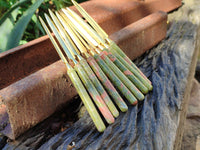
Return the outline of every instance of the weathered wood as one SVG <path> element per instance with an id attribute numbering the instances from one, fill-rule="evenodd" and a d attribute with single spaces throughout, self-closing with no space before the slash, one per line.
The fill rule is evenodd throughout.
<path id="1" fill-rule="evenodd" d="M 129 109 L 127 113 L 121 113 L 114 124 L 109 126 L 103 134 L 97 132 L 90 118 L 86 115 L 78 121 L 70 128 L 61 133 L 58 134 L 40 147 L 40 149 L 65 149 L 73 140 L 76 144 L 76 149 L 153 149 L 151 150 L 160 149 L 172 149 L 181 140 L 177 134 L 183 119 L 181 114 L 185 113 L 185 108 L 183 107 L 186 102 L 186 96 L 189 92 L 188 87 L 190 84 L 191 77 L 194 75 L 194 71 L 197 54 L 196 44 L 194 42 L 197 38 L 197 26 L 189 22 L 183 21 L 172 23 L 165 40 L 156 47 L 144 55 L 143 57 L 136 60 L 137 63 L 147 76 L 149 76 L 154 86 L 153 92 L 147 95 L 143 103 L 135 107 L 129 106 Z"/>
<path id="2" fill-rule="evenodd" d="M 51 133 L 49 128 L 54 120 L 47 120 L 30 130 L 14 142 L 8 142 L 3 149 L 39 149 L 43 150 L 50 149 L 67 149 L 68 145 L 75 141 L 76 147 L 73 149 L 117 149 L 122 150 L 139 149 L 157 150 L 164 149 L 170 150 L 175 149 L 180 149 L 181 142 L 183 131 L 183 127 L 187 110 L 188 99 L 197 59 L 198 51 L 200 47 L 200 36 L 198 24 L 196 24 L 188 19 L 188 13 L 183 6 L 178 12 L 180 11 L 182 15 L 181 16 L 174 14 L 177 16 L 171 15 L 170 18 L 171 22 L 168 31 L 166 39 L 141 57 L 134 61 L 139 67 L 150 79 L 154 87 L 153 91 L 146 96 L 143 102 L 136 106 L 129 106 L 129 109 L 127 113 L 121 113 L 114 124 L 108 126 L 108 127 L 104 133 L 99 133 L 93 124 L 87 113 L 70 127 L 64 131 L 60 132 L 55 135 Z"/>
<path id="3" fill-rule="evenodd" d="M 59 133 L 54 136 L 48 133 L 48 129 L 45 129 L 45 122 L 43 122 L 43 126 L 38 126 L 31 130 L 26 134 L 14 142 L 9 142 L 3 149 L 13 149 L 17 147 L 19 149 L 66 149 L 71 142 L 76 142 L 76 149 L 138 149 L 158 150 L 163 149 L 179 149 L 180 147 L 182 132 L 181 132 L 185 118 L 187 102 L 191 86 L 191 80 L 194 75 L 194 70 L 196 62 L 199 45 L 199 37 L 198 26 L 188 21 L 180 20 L 178 21 L 173 21 L 170 26 L 165 40 L 138 59 L 136 61 L 141 70 L 149 77 L 152 82 L 154 87 L 153 91 L 146 96 L 144 102 L 136 106 L 129 106 L 129 109 L 127 113 L 121 113 L 114 124 L 108 126 L 104 133 L 99 133 L 93 124 L 87 113 L 69 128 L 64 131 Z M 33 134 L 36 129 L 37 134 Z"/>
<path id="4" fill-rule="evenodd" d="M 185 122 L 188 108 L 188 103 L 190 95 L 190 90 L 192 86 L 192 82 L 191 80 L 193 79 L 194 75 L 193 73 L 195 69 L 197 58 L 198 53 L 200 48 L 200 39 L 198 38 L 197 38 L 193 40 L 194 44 L 195 46 L 196 44 L 196 52 L 192 58 L 192 60 L 194 60 L 191 65 L 191 71 L 189 74 L 188 79 L 188 83 L 185 90 L 184 95 L 183 101 L 181 106 L 182 112 L 180 115 L 180 119 L 178 128 L 176 136 L 176 140 L 175 142 L 174 149 L 177 150 L 181 149 L 182 137 L 183 137 L 184 129 Z M 197 26 L 197 32 L 196 30 L 197 36 L 198 36 L 200 32 L 200 26 L 199 28 L 200 22 L 200 0 L 183 0 L 184 4 L 181 9 L 180 9 L 176 12 L 172 13 L 174 14 L 169 15 L 169 19 L 175 21 L 184 21 L 191 22 L 192 24 Z M 190 48 L 188 46 L 188 53 L 190 52 Z M 186 40 L 185 42 L 187 42 Z M 186 30 L 187 32 L 187 29 Z"/>
<path id="5" fill-rule="evenodd" d="M 183 150 L 199 150 L 200 148 L 200 146 L 198 149 L 197 147 L 199 143 L 197 142 L 199 141 L 198 137 L 200 134 L 200 84 L 197 80 L 193 79 L 193 84 L 190 95 L 189 103 L 188 105 L 188 109 L 186 121 L 184 127 L 184 131 L 182 143 L 181 148 Z"/>
<path id="6" fill-rule="evenodd" d="M 26 132 L 15 141 L 13 141 L 4 136 L 0 136 L 0 149 L 7 149 L 5 150 L 12 149 L 22 150 L 31 149 L 37 149 L 47 141 L 53 136 L 59 132 L 60 132 L 68 128 L 78 119 L 77 112 L 80 108 L 81 103 L 81 99 L 77 96 L 76 96 L 73 101 L 72 101 L 68 104 L 58 109 L 59 110 L 50 117 L 36 126 Z"/>
<path id="7" fill-rule="evenodd" d="M 0 106 L 0 114 L 6 113 L 7 118 L 3 117 L 0 117 L 0 123 L 3 128 L 0 129 L 1 133 L 5 135 L 11 139 L 15 139 L 21 134 L 49 116 L 56 110 L 57 106 L 61 105 L 72 99 L 77 93 L 75 88 L 71 85 L 71 81 L 65 72 L 67 72 L 66 67 L 60 60 L 20 80 L 0 90 L 0 104 L 3 103 Z M 116 37 L 113 41 L 118 42 L 121 47 L 120 41 L 124 41 L 122 43 L 127 46 L 125 51 L 134 51 L 138 50 L 137 55 L 133 55 L 133 53 L 128 56 L 132 58 L 143 54 L 146 49 L 150 46 L 152 47 L 160 41 L 165 38 L 166 33 L 167 29 L 167 14 L 163 12 L 157 12 L 144 18 L 139 21 L 128 26 L 125 29 L 129 31 L 127 37 L 125 33 L 115 41 Z M 40 41 L 37 48 L 41 50 L 47 46 L 44 42 L 42 46 Z M 136 48 L 131 48 L 132 42 L 135 43 L 133 47 L 138 47 Z M 26 53 L 31 53 L 31 47 L 28 47 L 30 51 Z M 36 47 L 34 42 L 32 42 L 32 46 Z M 138 28 L 138 25 L 142 25 L 142 27 Z M 129 38 L 131 40 L 123 40 Z M 121 33 L 121 30 L 116 33 Z M 114 36 L 110 36 L 113 38 L 118 35 Z M 144 27 L 143 24 L 147 24 Z M 23 51 L 25 47 L 21 49 Z M 31 62 L 30 58 L 28 62 Z M 50 47 L 53 46 L 51 43 Z M 23 54 L 20 55 L 23 57 Z M 5 124 L 6 121 L 7 127 Z"/>

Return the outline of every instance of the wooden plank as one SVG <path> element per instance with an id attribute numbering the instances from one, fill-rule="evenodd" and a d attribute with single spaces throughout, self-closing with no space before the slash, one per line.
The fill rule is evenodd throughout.
<path id="1" fill-rule="evenodd" d="M 144 102 L 134 107 L 130 105 L 127 113 L 121 113 L 114 124 L 109 126 L 104 133 L 98 133 L 87 113 L 69 128 L 54 135 L 50 134 L 48 128 L 51 123 L 49 120 L 37 126 L 33 129 L 29 131 L 13 143 L 11 142 L 5 145 L 4 149 L 9 148 L 11 149 L 15 147 L 19 148 L 46 149 L 66 149 L 74 141 L 76 145 L 76 149 L 149 149 L 147 150 L 164 149 L 171 150 L 180 148 L 182 135 L 182 130 L 185 120 L 185 116 L 187 109 L 188 98 L 191 86 L 191 81 L 193 77 L 199 48 L 200 39 L 199 26 L 188 20 L 188 14 L 182 14 L 183 18 L 177 18 L 170 16 L 171 20 L 177 20 L 170 23 L 166 39 L 164 40 L 154 48 L 135 61 L 140 68 L 151 80 L 154 87 L 153 91 L 146 96 Z M 44 128 L 46 124 L 47 128 L 45 130 Z"/>
<path id="2" fill-rule="evenodd" d="M 12 139 L 14 139 L 27 130 L 48 117 L 61 105 L 67 102 L 73 98 L 77 93 L 70 80 L 66 73 L 67 72 L 66 67 L 60 60 L 54 63 L 10 85 L 0 90 L 0 100 L 6 105 L 7 115 L 9 122 L 5 128 L 0 132 Z M 167 14 L 163 12 L 156 12 L 140 20 L 139 23 L 142 27 L 138 27 L 138 22 L 132 24 L 126 28 L 130 31 L 122 35 L 125 35 L 123 36 L 115 38 L 118 34 L 112 36 L 115 42 L 119 42 L 119 46 L 123 45 L 122 44 L 127 46 L 126 52 L 127 51 L 131 52 L 129 56 L 133 58 L 142 54 L 150 46 L 154 45 L 160 41 L 165 37 L 167 28 Z M 133 47 L 131 42 L 137 42 L 138 40 L 141 44 L 139 45 L 135 43 Z M 4 124 L 5 120 L 0 120 L 0 124 Z M 130 40 L 125 40 L 128 36 Z M 147 37 L 151 39 L 147 41 Z M 137 51 L 137 53 L 133 53 L 133 51 Z M 147 24 L 144 27 L 143 24 Z M 159 36 L 155 36 L 158 34 L 159 32 Z M 40 44 L 40 49 L 42 46 Z M 121 30 L 118 32 L 121 33 Z"/>

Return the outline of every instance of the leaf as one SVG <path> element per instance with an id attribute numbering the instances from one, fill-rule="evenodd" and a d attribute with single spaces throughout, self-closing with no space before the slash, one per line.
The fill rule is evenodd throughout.
<path id="1" fill-rule="evenodd" d="M 39 32 L 39 29 L 42 32 L 43 35 L 45 35 L 45 32 L 43 28 L 40 23 L 36 15 L 34 15 L 32 18 L 33 21 L 34 21 L 35 24 L 35 30 L 38 30 L 38 32 Z M 39 34 L 39 33 L 38 33 Z M 39 35 L 38 36 L 39 36 Z M 37 38 L 38 38 L 38 37 Z"/>
<path id="2" fill-rule="evenodd" d="M 28 1 L 31 1 L 29 0 L 22 0 L 16 3 L 4 14 L 0 20 L 0 25 L 8 18 L 9 18 L 10 15 L 13 10 L 14 12 L 14 10 Z"/>
<path id="3" fill-rule="evenodd" d="M 1 48 L 0 52 L 1 52 L 5 51 L 8 40 L 9 34 L 10 36 L 11 31 L 14 27 L 14 23 L 16 19 L 18 13 L 18 9 L 16 9 L 11 13 L 10 14 L 5 21 L 1 24 L 0 29 L 0 50 Z"/>
<path id="4" fill-rule="evenodd" d="M 19 6 L 23 5 L 26 2 L 31 0 L 20 0 L 20 1 L 13 5 L 3 16 L 0 20 L 0 50 L 1 48 L 0 53 L 6 50 L 6 46 L 8 41 L 9 36 L 13 28 L 14 28 L 16 19 L 19 13 Z M 12 2 L 11 0 L 10 3 Z"/>
<path id="5" fill-rule="evenodd" d="M 25 32 L 26 27 L 31 19 L 32 17 L 32 16 L 36 10 L 41 4 L 44 1 L 42 0 L 38 0 L 30 6 L 19 19 L 12 30 L 8 37 L 8 40 L 5 50 L 11 49 L 12 48 L 18 46 L 21 39 L 23 35 L 24 30 Z"/>
<path id="6" fill-rule="evenodd" d="M 20 45 L 26 44 L 28 42 L 24 40 L 20 40 Z"/>

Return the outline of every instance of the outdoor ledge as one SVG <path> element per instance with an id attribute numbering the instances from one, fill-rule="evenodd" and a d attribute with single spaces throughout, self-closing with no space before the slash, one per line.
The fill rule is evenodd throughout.
<path id="1" fill-rule="evenodd" d="M 168 0 L 164 1 L 160 0 L 121 0 L 123 1 L 115 0 L 91 0 L 93 1 L 89 1 L 82 3 L 82 7 L 88 12 L 109 35 L 115 32 L 120 30 L 126 26 L 134 22 L 135 22 L 144 17 L 155 12 L 160 11 L 169 12 L 175 9 L 176 9 L 182 5 L 182 1 L 180 0 Z"/>
<path id="2" fill-rule="evenodd" d="M 59 106 L 65 103 L 73 98 L 77 94 L 70 80 L 67 75 L 67 71 L 65 66 L 60 60 L 54 63 L 8 86 L 4 88 L 0 91 L 0 100 L 3 102 L 2 107 L 7 109 L 7 114 L 3 115 L 1 125 L 5 126 L 1 132 L 10 138 L 14 139 L 22 133 L 39 122 L 43 120 L 53 113 Z M 144 51 L 156 44 L 164 38 L 165 38 L 167 26 L 167 14 L 161 11 L 152 14 L 136 22 L 131 24 L 110 36 L 119 46 L 127 50 L 124 51 L 133 59 L 137 57 L 144 53 Z M 133 50 L 135 53 L 130 52 Z"/>
<path id="3" fill-rule="evenodd" d="M 147 0 L 143 1 L 137 0 L 125 0 L 121 1 L 113 0 L 91 0 L 93 1 L 88 1 L 81 4 L 105 31 L 110 35 L 135 22 L 155 12 L 159 11 L 169 12 L 181 6 L 182 3 L 181 0 L 169 0 L 165 1 L 159 0 Z M 60 59 L 59 58 L 47 35 L 27 43 L 17 47 L 3 53 L 0 53 L 0 75 L 1 79 L 0 86 L 0 90 L 15 82 L 55 62 Z M 143 50 L 139 49 L 140 53 L 137 52 L 138 48 L 136 50 L 130 49 L 126 49 L 126 51 L 132 50 L 141 55 L 143 51 L 147 50 L 153 46 L 158 41 L 151 43 L 147 43 L 143 49 Z M 142 28 L 142 26 L 150 26 L 149 22 L 152 26 L 153 22 L 151 21 L 138 26 L 137 28 Z M 151 41 L 151 39 L 149 38 L 144 40 Z M 156 33 L 156 36 L 159 36 L 159 33 Z M 74 7 L 71 8 L 76 11 Z M 136 55 L 135 58 L 139 56 L 140 55 Z M 124 44 L 121 45 L 125 46 Z"/>
<path id="4" fill-rule="evenodd" d="M 59 106 L 67 102 L 77 95 L 75 90 L 72 85 L 70 80 L 66 74 L 66 69 L 62 62 L 60 61 L 58 56 L 47 36 L 45 36 L 0 54 L 0 71 L 1 80 L 0 85 L 0 97 L 1 105 L 0 110 L 1 114 L 0 119 L 0 127 L 2 133 L 12 139 L 14 139 L 22 133 L 35 125 L 54 113 Z M 181 5 L 181 1 L 174 1 L 173 6 L 170 0 L 166 3 L 165 7 L 161 6 L 161 2 L 158 0 L 150 0 L 145 2 L 137 1 L 123 1 L 118 3 L 114 0 L 109 1 L 109 3 L 105 1 L 90 1 L 82 4 L 83 6 L 105 30 L 109 34 L 111 39 L 115 41 L 125 52 L 131 59 L 141 56 L 147 50 L 155 45 L 160 41 L 165 38 L 167 27 L 167 13 L 156 10 L 170 11 Z M 89 12 L 92 10 L 97 10 L 95 11 Z M 88 9 L 92 7 L 94 9 Z"/>
<path id="5" fill-rule="evenodd" d="M 77 121 L 69 127 L 66 123 L 62 132 L 50 133 L 50 128 L 54 122 L 50 119 L 44 121 L 28 131 L 14 141 L 3 142 L 7 140 L 4 136 L 0 141 L 2 150 L 9 149 L 37 149 L 41 150 L 52 149 L 66 149 L 70 148 L 71 143 L 74 142 L 77 149 L 81 150 L 86 149 L 109 149 L 122 150 L 139 149 L 158 150 L 162 149 L 171 150 L 179 150 L 181 145 L 184 124 L 187 112 L 188 101 L 197 60 L 198 52 L 200 48 L 200 28 L 198 23 L 194 20 L 195 9 L 186 3 L 184 6 L 169 15 L 169 23 L 166 35 L 160 36 L 166 32 L 166 15 L 162 12 L 157 12 L 135 22 L 125 26 L 118 31 L 109 36 L 122 47 L 131 49 L 126 52 L 132 59 L 136 57 L 133 52 L 129 52 L 134 48 L 142 53 L 137 54 L 138 58 L 135 59 L 135 63 L 153 83 L 153 91 L 149 93 L 145 96 L 145 100 L 134 106 L 129 105 L 129 110 L 125 113 L 121 112 L 119 116 L 113 124 L 109 125 L 103 133 L 99 133 L 96 129 L 87 112 Z M 9 126 L 7 113 L 1 113 L 0 119 L 5 121 L 1 126 L 5 131 L 9 131 L 10 136 L 16 136 L 47 116 L 54 111 L 54 108 L 67 102 L 68 98 L 76 94 L 66 74 L 65 66 L 58 59 L 56 53 L 52 53 L 52 57 L 54 57 L 55 61 L 49 59 L 49 62 L 45 64 L 45 60 L 40 66 L 37 62 L 42 62 L 42 59 L 36 60 L 39 57 L 45 59 L 45 53 L 50 53 L 50 51 L 55 51 L 50 44 L 47 37 L 43 37 L 43 41 L 38 41 L 34 44 L 30 42 L 24 47 L 10 51 L 0 55 L 5 57 L 1 58 L 0 64 L 7 62 L 14 56 L 21 56 L 15 59 L 15 63 L 19 62 L 19 58 L 23 58 L 21 65 L 29 68 L 33 64 L 27 62 L 35 61 L 36 64 L 35 69 L 31 70 L 26 74 L 26 69 L 23 68 L 26 75 L 22 76 L 19 73 L 19 78 L 14 79 L 8 85 L 4 85 L 0 93 L 1 99 L 5 103 L 1 103 L 0 112 L 8 112 L 11 118 L 15 119 L 14 115 L 20 121 L 13 121 L 14 124 L 21 123 L 22 126 L 12 126 L 12 134 L 10 129 L 6 130 Z M 151 39 L 159 36 L 166 38 L 158 44 L 156 42 L 152 44 Z M 166 5 L 165 1 L 161 1 L 160 9 Z M 151 22 L 152 18 L 157 18 L 157 23 Z M 149 52 L 147 49 L 151 44 L 154 46 Z M 147 1 L 139 3 L 153 2 L 157 0 Z M 14 99 L 18 102 L 19 106 L 15 104 Z M 158 31 L 164 27 L 164 32 Z M 65 91 L 71 89 L 70 94 Z M 66 102 L 61 102 L 60 98 L 64 100 Z M 7 105 L 11 108 L 6 110 Z M 146 25 L 146 21 L 151 24 Z M 11 64 L 14 69 L 15 64 Z M 136 29 L 143 32 L 137 32 Z M 190 2 L 191 5 L 196 4 Z M 18 115 L 19 112 L 23 116 Z M 29 122 L 25 122 L 26 118 Z M 32 51 L 33 48 L 36 52 Z M 146 52 L 141 56 L 144 51 Z"/>
<path id="6" fill-rule="evenodd" d="M 197 60 L 198 53 L 200 46 L 200 31 L 199 24 L 195 22 L 195 18 L 200 16 L 199 13 L 186 4 L 176 11 L 168 15 L 169 23 L 167 33 L 164 39 L 150 50 L 145 52 L 143 55 L 133 61 L 147 77 L 152 81 L 153 87 L 153 91 L 148 93 L 145 97 L 145 100 L 134 106 L 129 105 L 129 110 L 125 113 L 121 112 L 119 116 L 113 124 L 107 126 L 106 130 L 102 133 L 98 132 L 87 112 L 78 120 L 69 126 L 67 122 L 62 125 L 58 125 L 64 119 L 56 120 L 63 114 L 61 113 L 57 116 L 52 116 L 26 132 L 14 141 L 3 142 L 6 138 L 2 138 L 1 143 L 3 143 L 3 150 L 8 149 L 37 149 L 41 150 L 52 149 L 72 149 L 71 143 L 75 143 L 75 150 L 92 149 L 100 150 L 104 149 L 127 150 L 137 149 L 158 150 L 164 149 L 169 150 L 179 150 L 181 144 L 184 124 L 186 116 L 189 97 Z M 57 132 L 52 132 L 52 126 L 55 130 L 56 125 L 58 130 Z M 196 13 L 199 16 L 192 15 Z M 68 109 L 65 108 L 66 114 Z M 133 47 L 136 43 L 132 43 Z M 196 3 L 189 3 L 194 5 Z M 74 105 L 68 105 L 72 107 Z"/>

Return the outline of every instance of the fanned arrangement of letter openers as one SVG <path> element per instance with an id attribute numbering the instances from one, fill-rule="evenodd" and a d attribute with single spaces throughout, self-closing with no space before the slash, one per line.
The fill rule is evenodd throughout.
<path id="1" fill-rule="evenodd" d="M 78 3 L 73 0 L 72 1 L 77 9 L 82 15 L 84 19 L 69 8 L 64 8 L 59 11 L 54 13 L 49 9 L 49 17 L 46 13 L 45 16 L 48 26 L 45 23 L 40 17 L 42 25 L 49 37 L 61 59 L 66 64 L 68 76 L 69 76 L 81 99 L 94 123 L 99 132 L 103 132 L 106 128 L 105 123 L 100 116 L 102 116 L 108 124 L 112 124 L 119 115 L 119 111 L 125 112 L 128 110 L 128 106 L 123 99 L 124 97 L 131 105 L 136 105 L 138 101 L 142 101 L 144 98 L 144 94 L 146 94 L 153 89 L 151 82 L 147 78 L 126 55 L 108 36 L 104 31 L 89 15 Z M 54 34 L 56 39 L 51 35 L 52 31 Z"/>

